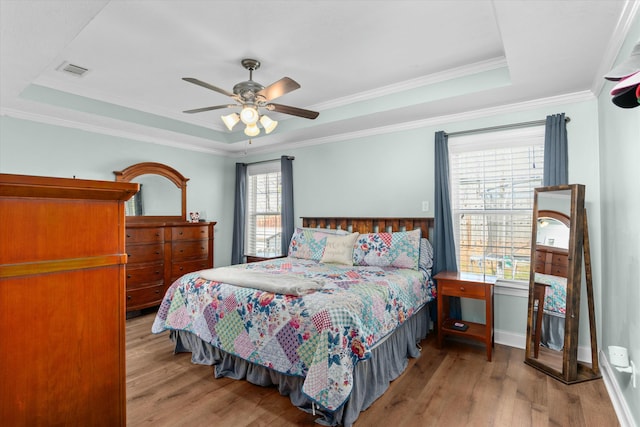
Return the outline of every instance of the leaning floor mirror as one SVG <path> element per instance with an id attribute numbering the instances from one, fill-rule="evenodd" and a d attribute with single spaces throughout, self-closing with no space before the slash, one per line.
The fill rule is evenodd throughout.
<path id="1" fill-rule="evenodd" d="M 535 188 L 532 228 L 531 259 L 525 362 L 555 378 L 568 384 L 600 378 L 597 356 L 596 332 L 587 219 L 584 203 L 585 185 L 574 184 Z M 588 321 L 591 351 L 591 363 L 578 361 L 581 296 L 583 277 L 583 265 L 587 301 Z"/>

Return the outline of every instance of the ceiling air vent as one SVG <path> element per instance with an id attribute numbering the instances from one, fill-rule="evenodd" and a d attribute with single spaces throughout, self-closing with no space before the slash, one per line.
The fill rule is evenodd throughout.
<path id="1" fill-rule="evenodd" d="M 63 62 L 58 68 L 58 70 L 71 74 L 75 76 L 79 77 L 86 73 L 89 69 L 81 67 L 67 62 Z"/>

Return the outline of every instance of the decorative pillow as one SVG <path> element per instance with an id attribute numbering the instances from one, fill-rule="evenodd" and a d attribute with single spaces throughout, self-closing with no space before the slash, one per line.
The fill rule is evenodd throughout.
<path id="1" fill-rule="evenodd" d="M 408 268 L 417 270 L 419 265 L 420 243 L 421 229 L 405 232 L 361 234 L 358 239 L 354 251 L 354 265 L 385 266 L 391 266 L 401 268 Z"/>
<path id="2" fill-rule="evenodd" d="M 420 244 L 419 267 L 420 269 L 426 271 L 430 276 L 433 265 L 433 248 L 429 240 L 425 238 L 420 238 Z"/>
<path id="3" fill-rule="evenodd" d="M 320 262 L 327 263 L 332 263 L 348 265 L 353 265 L 353 259 L 354 245 L 360 233 L 354 233 L 343 236 L 331 235 L 327 236 L 325 249 Z"/>
<path id="4" fill-rule="evenodd" d="M 296 258 L 308 259 L 318 261 L 321 259 L 325 248 L 327 237 L 333 235 L 316 229 L 302 228 L 297 228 L 292 236 L 289 247 L 288 256 Z"/>
<path id="5" fill-rule="evenodd" d="M 326 234 L 335 235 L 346 235 L 350 234 L 348 231 L 340 229 L 317 228 L 316 228 L 306 227 L 301 229 L 303 230 L 307 230 L 315 232 L 321 232 Z"/>

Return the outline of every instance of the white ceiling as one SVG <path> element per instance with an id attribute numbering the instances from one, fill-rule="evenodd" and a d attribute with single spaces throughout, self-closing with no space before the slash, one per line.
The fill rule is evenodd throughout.
<path id="1" fill-rule="evenodd" d="M 244 152 L 334 141 L 455 118 L 508 105 L 524 105 L 550 98 L 592 95 L 598 92 L 640 3 L 636 1 L 530 1 L 508 0 L 426 1 L 266 1 L 262 0 L 198 1 L 0 0 L 1 31 L 0 114 L 203 151 L 232 155 Z M 240 125 L 228 132 L 219 117 L 232 111 L 227 109 L 188 115 L 181 111 L 233 102 L 223 95 L 183 81 L 181 77 L 194 77 L 229 91 L 250 75 L 240 64 L 241 58 L 255 58 L 263 63 L 252 78 L 265 86 L 287 75 L 298 82 L 302 87 L 275 100 L 279 103 L 319 111 L 316 121 L 269 112 L 281 124 L 271 135 L 254 138 L 250 147 Z M 90 69 L 82 78 L 58 70 L 66 62 Z"/>

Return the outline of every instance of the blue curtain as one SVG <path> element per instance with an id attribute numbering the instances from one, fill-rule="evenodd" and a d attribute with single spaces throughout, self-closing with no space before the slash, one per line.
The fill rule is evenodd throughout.
<path id="1" fill-rule="evenodd" d="M 551 115 L 546 117 L 545 132 L 544 159 L 544 163 L 543 186 L 552 186 L 568 184 L 568 142 L 566 126 L 565 113 Z"/>
<path id="2" fill-rule="evenodd" d="M 435 133 L 435 207 L 434 230 L 434 265 L 433 269 L 434 275 L 442 271 L 458 271 L 456 256 L 452 217 L 449 183 L 449 168 L 448 137 L 443 130 Z M 456 297 L 449 297 L 450 309 L 449 317 L 456 319 L 461 319 L 461 308 L 460 299 Z"/>
<path id="3" fill-rule="evenodd" d="M 234 209 L 233 240 L 232 241 L 232 255 L 231 264 L 239 264 L 244 263 L 245 258 L 244 253 L 246 200 L 246 177 L 247 165 L 243 163 L 236 163 L 236 183 Z"/>
<path id="4" fill-rule="evenodd" d="M 294 157 L 288 156 L 281 156 L 281 171 L 282 193 L 281 220 L 282 222 L 281 255 L 287 255 L 290 241 L 294 231 L 294 212 L 293 189 L 293 175 L 292 166 Z"/>

